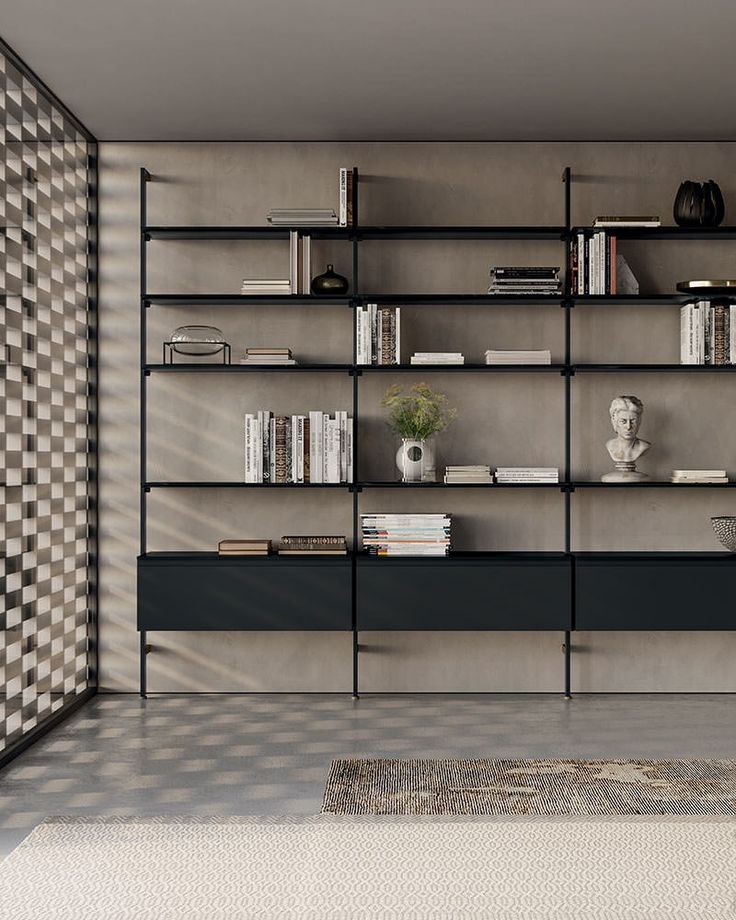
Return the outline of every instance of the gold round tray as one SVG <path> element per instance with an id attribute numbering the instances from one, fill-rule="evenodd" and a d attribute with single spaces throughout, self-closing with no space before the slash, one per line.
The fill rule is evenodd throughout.
<path id="1" fill-rule="evenodd" d="M 712 295 L 736 295 L 736 280 L 720 279 L 722 280 L 695 280 L 679 282 L 676 286 L 677 290 L 684 293 L 702 292 Z"/>

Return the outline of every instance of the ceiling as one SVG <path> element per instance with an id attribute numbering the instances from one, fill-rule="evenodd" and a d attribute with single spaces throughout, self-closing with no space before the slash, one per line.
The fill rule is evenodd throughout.
<path id="1" fill-rule="evenodd" d="M 736 82 L 732 60 L 736 30 L 736 4 L 731 0 L 444 0 L 89 0 L 1 0 L 0 34 L 100 140 L 736 140 Z"/>

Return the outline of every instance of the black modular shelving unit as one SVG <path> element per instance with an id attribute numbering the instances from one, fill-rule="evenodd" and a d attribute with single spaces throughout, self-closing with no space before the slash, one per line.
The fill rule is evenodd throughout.
<path id="1" fill-rule="evenodd" d="M 736 590 L 736 556 L 725 552 L 580 552 L 572 550 L 572 499 L 577 489 L 736 489 L 736 482 L 713 484 L 667 482 L 615 483 L 575 480 L 572 469 L 572 386 L 576 374 L 644 372 L 728 374 L 736 367 L 665 364 L 576 364 L 572 357 L 572 310 L 599 305 L 678 306 L 695 298 L 682 294 L 572 295 L 567 274 L 562 294 L 556 296 L 468 294 L 360 293 L 360 241 L 364 240 L 516 240 L 560 242 L 562 263 L 567 265 L 569 244 L 578 229 L 571 225 L 571 169 L 562 174 L 564 224 L 557 226 L 400 226 L 301 228 L 315 239 L 347 241 L 352 247 L 351 295 L 340 297 L 152 293 L 147 290 L 147 245 L 156 240 L 287 240 L 289 227 L 154 226 L 147 223 L 147 185 L 154 179 L 144 167 L 140 175 L 140 555 L 138 559 L 138 627 L 140 635 L 140 693 L 147 696 L 148 630 L 338 630 L 352 633 L 354 698 L 358 697 L 359 633 L 374 630 L 559 631 L 562 639 L 564 696 L 571 698 L 571 637 L 575 630 L 732 630 L 736 622 L 727 607 L 703 609 L 702 599 L 710 592 L 731 596 Z M 559 306 L 564 324 L 564 361 L 550 365 L 359 366 L 354 321 L 352 362 L 272 366 L 147 362 L 147 310 L 157 306 L 220 306 L 333 304 L 354 310 L 366 302 L 404 305 L 506 307 L 514 305 Z M 147 390 L 150 378 L 158 374 L 336 373 L 352 377 L 352 414 L 354 421 L 354 483 L 280 484 L 215 481 L 149 481 L 146 474 Z M 565 417 L 563 474 L 560 483 L 492 484 L 407 483 L 361 479 L 359 465 L 360 380 L 365 374 L 419 372 L 556 375 L 563 377 Z M 352 549 L 346 557 L 277 556 L 223 558 L 212 552 L 147 552 L 147 496 L 153 489 L 203 489 L 323 489 L 345 492 L 352 500 Z M 484 489 L 556 490 L 564 501 L 564 550 L 560 552 L 452 552 L 446 558 L 378 558 L 359 551 L 359 505 L 361 492 L 370 489 Z M 736 227 L 698 228 L 616 228 L 616 237 L 629 240 L 736 240 Z M 636 588 L 637 608 L 623 610 L 617 600 L 622 577 Z"/>

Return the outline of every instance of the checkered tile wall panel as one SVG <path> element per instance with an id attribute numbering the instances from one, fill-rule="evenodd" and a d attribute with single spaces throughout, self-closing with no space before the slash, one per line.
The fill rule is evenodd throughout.
<path id="1" fill-rule="evenodd" d="M 3 540 L 0 624 L 0 752 L 74 699 L 89 686 L 92 615 L 91 558 L 93 531 L 94 446 L 92 442 L 93 305 L 90 300 L 91 204 L 90 143 L 0 50 L 0 304 L 2 308 L 2 372 L 0 381 L 3 421 L 0 443 L 3 465 Z"/>

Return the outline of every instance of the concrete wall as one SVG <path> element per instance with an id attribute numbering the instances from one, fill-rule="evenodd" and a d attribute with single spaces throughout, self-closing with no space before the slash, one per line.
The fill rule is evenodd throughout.
<path id="1" fill-rule="evenodd" d="M 269 207 L 336 205 L 336 176 L 340 164 L 360 167 L 362 224 L 563 224 L 562 168 L 573 169 L 573 223 L 588 224 L 598 213 L 657 213 L 670 223 L 672 199 L 681 178 L 717 178 L 731 210 L 736 207 L 732 144 L 278 144 L 102 144 L 100 209 L 101 675 L 105 689 L 134 690 L 137 684 L 137 635 L 135 631 L 135 559 L 138 548 L 138 168 L 145 165 L 157 179 L 149 187 L 150 224 L 262 224 Z M 254 375 L 247 378 L 157 377 L 150 383 L 149 478 L 242 478 L 241 415 L 260 406 L 290 413 L 316 407 L 350 408 L 348 377 Z M 655 444 L 640 467 L 657 478 L 667 478 L 672 467 L 725 467 L 736 476 L 733 381 L 720 375 L 580 375 L 573 380 L 574 476 L 594 479 L 611 466 L 605 448 L 610 398 L 623 392 L 639 395 L 646 407 L 641 435 Z M 563 677 L 559 635 L 403 633 L 369 635 L 361 661 L 361 687 L 366 691 L 558 691 Z M 347 690 L 350 684 L 350 636 L 339 634 L 158 633 L 149 662 L 151 690 Z M 550 375 L 438 375 L 431 378 L 460 412 L 452 430 L 439 441 L 440 463 L 488 462 L 493 465 L 563 465 L 563 382 Z M 269 536 L 302 530 L 351 533 L 351 499 L 338 493 L 249 494 L 213 491 L 152 493 L 149 549 L 212 549 L 223 536 Z M 734 691 L 735 634 L 577 634 L 573 686 L 580 691 Z M 590 490 L 574 495 L 574 549 L 717 549 L 708 518 L 736 511 L 730 492 L 605 492 Z M 363 243 L 360 287 L 369 291 L 485 291 L 489 265 L 516 262 L 563 264 L 561 244 L 494 242 Z M 458 548 L 562 549 L 562 499 L 558 493 L 464 492 L 426 495 L 365 492 L 361 510 L 452 510 Z M 158 360 L 162 339 L 184 322 L 212 323 L 223 329 L 237 356 L 247 345 L 290 345 L 302 360 L 349 360 L 351 315 L 344 306 L 150 309 L 149 360 Z M 493 308 L 409 307 L 402 310 L 404 350 L 462 350 L 472 362 L 488 347 L 551 347 L 554 361 L 563 357 L 563 313 L 557 306 Z M 288 251 L 278 242 L 156 242 L 149 245 L 149 291 L 238 292 L 241 278 L 284 275 Z M 574 359 L 581 362 L 676 362 L 679 358 L 679 316 L 676 307 L 586 307 L 573 311 Z M 732 243 L 631 242 L 622 247 L 645 291 L 668 291 L 683 277 L 734 276 L 736 249 Z M 361 381 L 361 460 L 364 478 L 394 478 L 395 440 L 385 427 L 380 395 L 392 380 L 410 382 L 409 375 L 368 375 Z M 328 261 L 349 275 L 350 251 L 345 243 L 320 243 L 313 255 L 318 268 Z M 705 595 L 703 603 L 731 601 Z"/>

